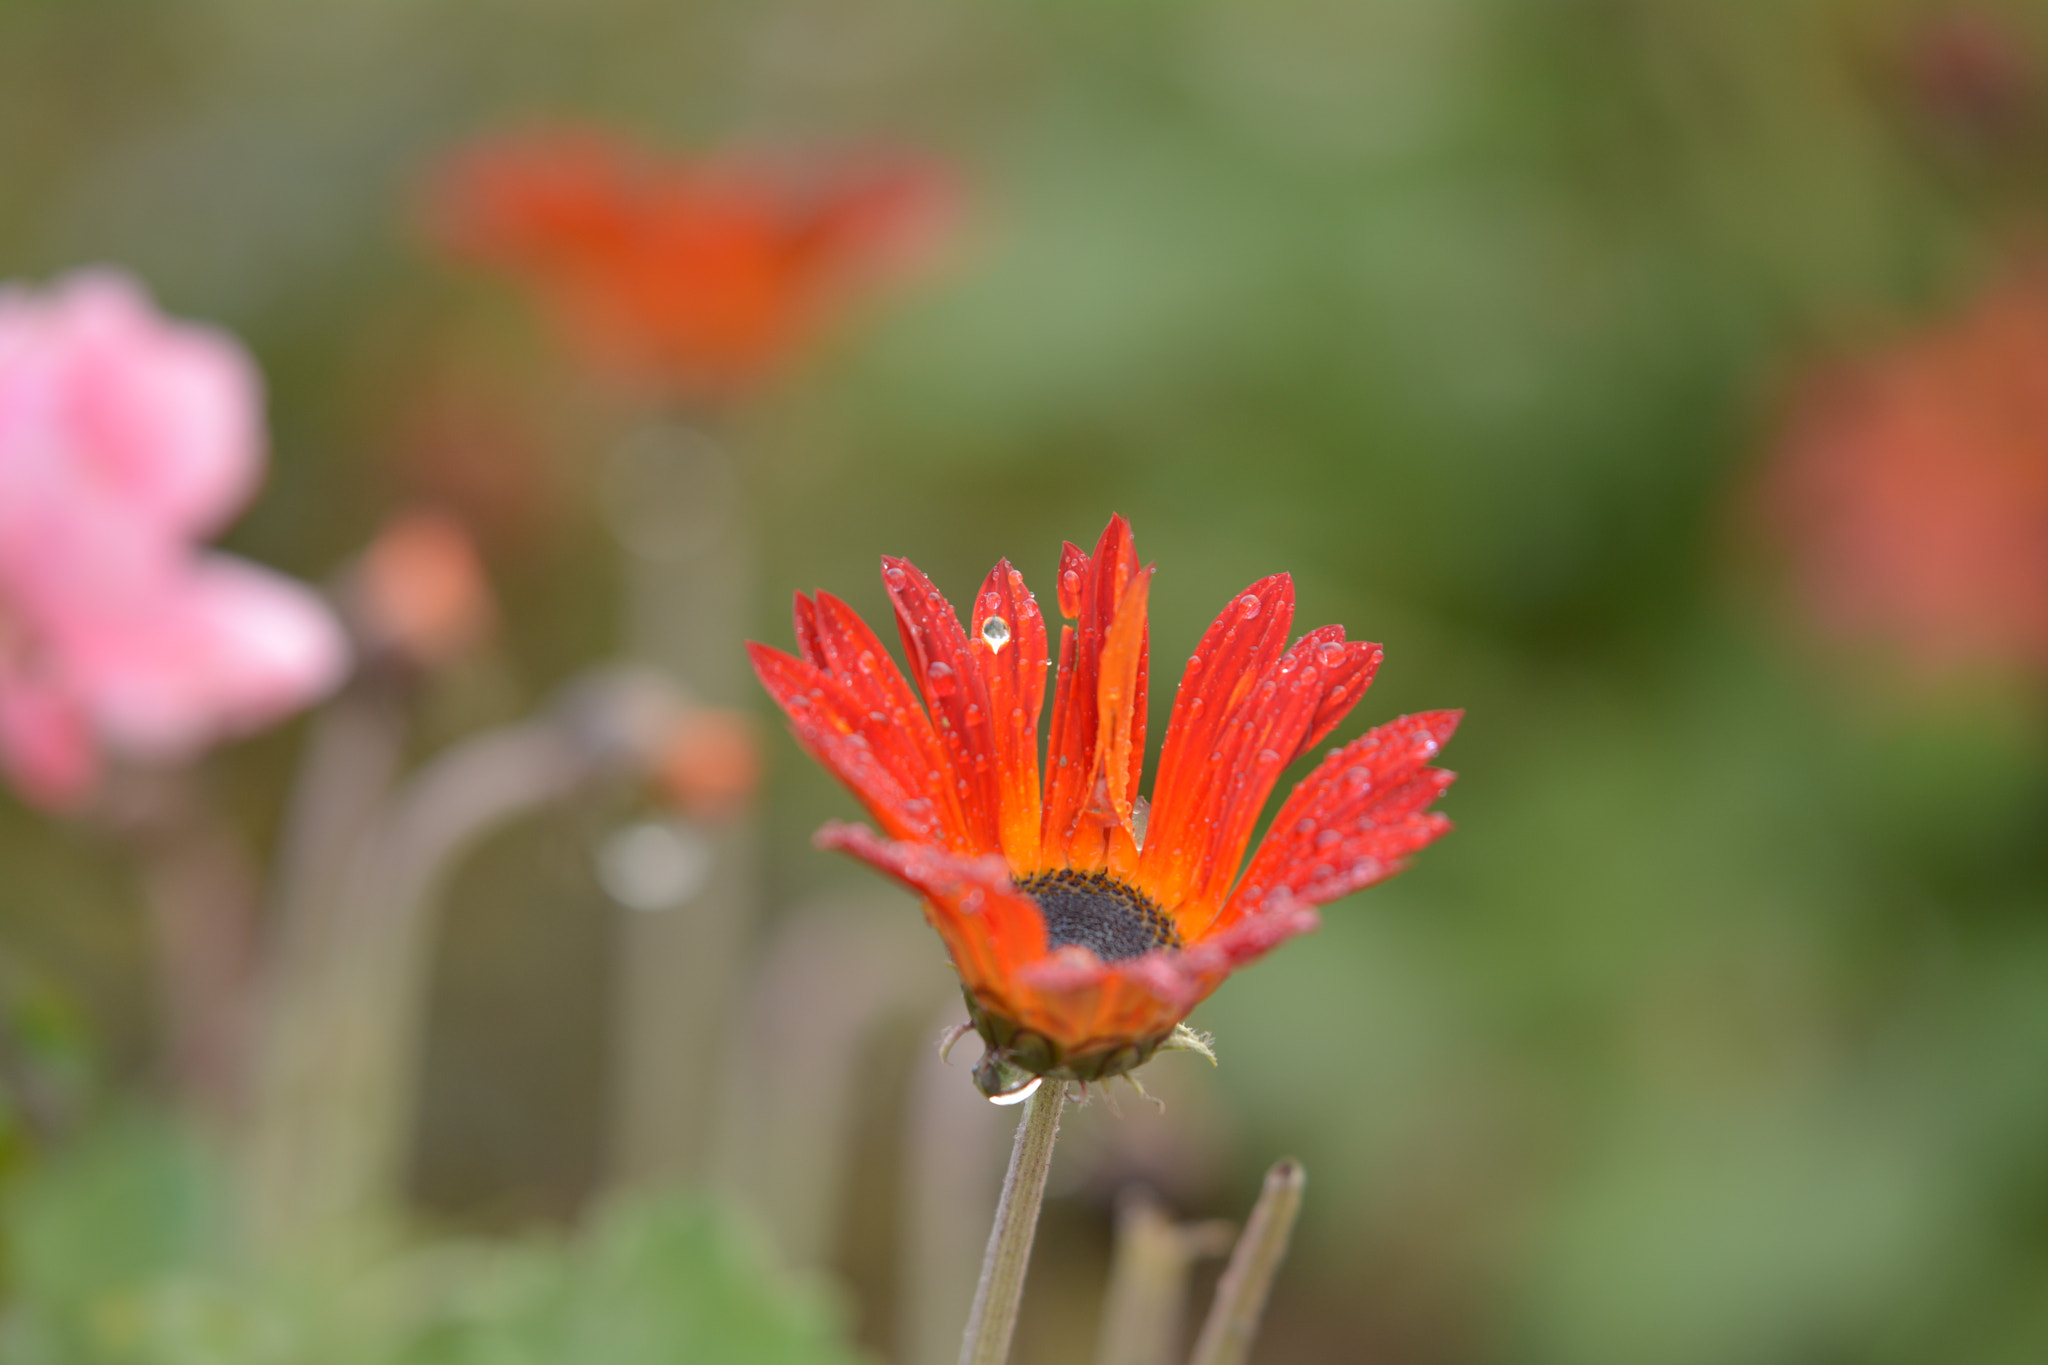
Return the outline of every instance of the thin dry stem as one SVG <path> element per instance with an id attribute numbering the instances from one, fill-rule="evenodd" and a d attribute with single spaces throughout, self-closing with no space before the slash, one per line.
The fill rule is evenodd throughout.
<path id="1" fill-rule="evenodd" d="M 1305 1184 L 1305 1171 L 1299 1162 L 1289 1157 L 1275 1164 L 1268 1172 L 1261 1195 L 1222 1275 L 1212 1307 L 1190 1361 L 1190 1365 L 1243 1365 L 1255 1337 L 1274 1277 L 1286 1253 Z"/>

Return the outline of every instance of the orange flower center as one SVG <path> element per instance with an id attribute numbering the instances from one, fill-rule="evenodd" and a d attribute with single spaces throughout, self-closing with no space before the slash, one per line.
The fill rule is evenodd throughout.
<path id="1" fill-rule="evenodd" d="M 1143 892 L 1105 873 L 1066 869 L 1036 873 L 1016 881 L 1016 886 L 1037 904 L 1045 922 L 1050 950 L 1073 944 L 1087 947 L 1105 962 L 1134 957 L 1156 949 L 1182 947 L 1182 941 L 1171 919 Z"/>

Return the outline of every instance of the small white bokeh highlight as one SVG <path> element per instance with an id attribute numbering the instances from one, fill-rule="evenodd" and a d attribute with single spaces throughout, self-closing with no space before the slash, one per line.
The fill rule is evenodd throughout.
<path id="1" fill-rule="evenodd" d="M 676 910 L 688 904 L 707 884 L 715 855 L 710 841 L 694 826 L 677 820 L 646 820 L 621 827 L 606 838 L 596 854 L 596 871 L 601 886 L 615 901 L 632 910 L 651 913 Z"/>

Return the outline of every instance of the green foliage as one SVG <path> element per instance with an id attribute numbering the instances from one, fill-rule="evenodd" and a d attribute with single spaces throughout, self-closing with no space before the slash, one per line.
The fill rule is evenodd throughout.
<path id="1" fill-rule="evenodd" d="M 310 1249 L 280 1258 L 250 1259 L 235 1246 L 219 1176 L 193 1141 L 167 1125 L 130 1119 L 101 1130 L 20 1184 L 4 1224 L 16 1279 L 0 1327 L 0 1357 L 13 1365 L 647 1365 L 854 1365 L 833 1305 L 813 1287 L 786 1283 L 768 1270 L 763 1252 L 730 1220 L 702 1201 L 680 1196 L 613 1202 L 573 1238 Z"/>

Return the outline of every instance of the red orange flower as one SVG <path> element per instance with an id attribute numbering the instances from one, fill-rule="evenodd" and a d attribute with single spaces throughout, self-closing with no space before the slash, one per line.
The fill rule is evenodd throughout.
<path id="1" fill-rule="evenodd" d="M 524 279 L 537 289 L 571 335 L 607 370 L 680 388 L 692 397 L 724 397 L 756 382 L 793 355 L 849 283 L 916 252 L 933 234 L 948 199 L 944 178 L 930 165 L 900 158 L 801 164 L 734 157 L 715 160 L 664 159 L 598 132 L 566 130 L 500 137 L 468 147 L 438 170 L 429 204 L 430 228 L 448 250 Z"/>
<path id="2" fill-rule="evenodd" d="M 1117 1075 L 1145 1061 L 1233 970 L 1318 923 L 1314 907 L 1384 879 L 1451 827 L 1431 806 L 1453 775 L 1428 766 L 1462 716 L 1445 710 L 1401 718 L 1333 751 L 1288 798 L 1240 877 L 1255 822 L 1284 766 L 1322 741 L 1357 703 L 1381 660 L 1380 645 L 1345 640 L 1342 626 L 1319 627 L 1288 645 L 1295 599 L 1287 574 L 1261 579 L 1231 601 L 1191 656 L 1172 710 L 1149 812 L 1138 791 L 1146 727 L 1149 567 L 1139 568 L 1128 523 L 1113 517 L 1092 555 L 1066 544 L 1057 593 L 1063 628 L 1042 782 L 1038 736 L 1048 652 L 1047 625 L 1018 571 L 999 562 L 977 593 L 967 630 L 931 582 L 907 561 L 885 557 L 883 574 L 923 706 L 877 637 L 845 603 L 825 592 L 796 598 L 797 656 L 750 643 L 754 666 L 807 750 L 851 789 L 884 831 L 830 823 L 817 842 L 853 855 L 918 892 L 960 975 L 972 1018 L 989 1048 L 975 1079 L 987 1094 L 1012 1090 L 1019 1073 L 1082 1081 Z"/>
<path id="3" fill-rule="evenodd" d="M 1802 395 L 1763 486 L 1764 510 L 1790 544 L 1803 595 L 1817 618 L 1840 633 L 1893 640 L 1924 668 L 1987 663 L 2048 671 L 2048 271 L 2010 281 L 1988 293 L 1964 316 L 1876 356 L 1826 372 Z"/>

